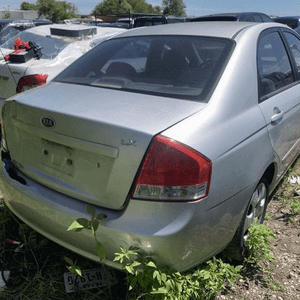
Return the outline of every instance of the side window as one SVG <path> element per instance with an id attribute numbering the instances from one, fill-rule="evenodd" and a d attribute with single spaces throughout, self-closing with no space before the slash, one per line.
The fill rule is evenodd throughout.
<path id="1" fill-rule="evenodd" d="M 251 16 L 247 16 L 244 21 L 247 22 L 253 22 L 253 20 Z"/>
<path id="2" fill-rule="evenodd" d="M 268 17 L 262 14 L 263 15 L 260 15 L 264 23 L 265 22 L 272 22 L 272 20 Z"/>
<path id="3" fill-rule="evenodd" d="M 260 16 L 255 14 L 256 15 L 253 15 L 254 22 L 262 22 L 262 20 Z"/>
<path id="4" fill-rule="evenodd" d="M 300 41 L 296 36 L 291 33 L 286 32 L 283 34 L 285 34 L 288 44 L 290 48 L 297 67 L 298 79 L 299 81 L 300 77 Z"/>
<path id="5" fill-rule="evenodd" d="M 287 52 L 285 48 L 282 40 L 278 32 L 272 32 L 261 37 L 258 44 L 257 59 L 257 65 L 259 78 L 260 95 L 260 99 L 263 100 L 267 98 L 272 93 L 294 82 L 294 79 L 291 64 L 289 60 Z"/>

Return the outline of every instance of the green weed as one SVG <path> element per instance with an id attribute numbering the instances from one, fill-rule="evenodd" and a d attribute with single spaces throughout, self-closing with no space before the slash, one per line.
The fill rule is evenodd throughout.
<path id="1" fill-rule="evenodd" d="M 273 245 L 271 241 L 276 239 L 270 228 L 265 225 L 261 224 L 257 224 L 249 227 L 249 236 L 247 240 L 247 254 L 244 260 L 245 264 L 255 264 L 262 261 L 267 260 L 271 261 L 275 259 L 272 250 Z"/>
<path id="2" fill-rule="evenodd" d="M 127 279 L 129 286 L 127 299 L 138 299 L 142 298 L 148 300 L 156 299 L 159 300 L 169 300 L 209 299 L 220 291 L 226 290 L 230 286 L 235 284 L 236 279 L 241 278 L 240 271 L 243 266 L 233 266 L 224 262 L 220 259 L 213 258 L 198 268 L 183 274 L 179 272 L 172 271 L 171 269 L 159 267 L 153 258 L 146 256 L 137 249 L 131 249 L 127 250 L 121 247 L 121 252 L 116 254 L 115 261 L 120 262 L 127 273 Z"/>

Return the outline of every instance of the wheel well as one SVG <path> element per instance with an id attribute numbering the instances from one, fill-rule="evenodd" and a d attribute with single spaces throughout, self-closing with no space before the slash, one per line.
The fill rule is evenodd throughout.
<path id="1" fill-rule="evenodd" d="M 272 183 L 274 178 L 275 170 L 275 165 L 273 164 L 271 164 L 266 170 L 263 175 L 262 178 L 265 178 L 267 181 L 269 185 L 269 187 Z"/>

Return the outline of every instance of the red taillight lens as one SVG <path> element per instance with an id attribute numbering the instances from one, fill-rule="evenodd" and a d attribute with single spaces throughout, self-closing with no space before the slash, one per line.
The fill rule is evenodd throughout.
<path id="1" fill-rule="evenodd" d="M 27 90 L 38 86 L 45 85 L 48 77 L 48 74 L 37 74 L 33 75 L 25 76 L 21 78 L 20 79 L 17 86 L 16 92 L 19 93 L 23 92 Z"/>
<path id="2" fill-rule="evenodd" d="M 210 182 L 212 165 L 210 160 L 192 148 L 160 135 L 154 138 L 142 165 L 141 169 L 138 175 L 131 194 L 132 198 L 137 199 L 174 201 L 186 201 L 197 200 L 207 196 Z"/>

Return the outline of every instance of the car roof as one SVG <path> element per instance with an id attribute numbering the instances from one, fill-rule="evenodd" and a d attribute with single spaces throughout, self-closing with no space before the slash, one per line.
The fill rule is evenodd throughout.
<path id="1" fill-rule="evenodd" d="M 244 17 L 252 15 L 262 15 L 270 19 L 271 22 L 273 20 L 267 15 L 263 13 L 257 12 L 233 12 L 231 13 L 220 13 L 207 15 L 196 17 L 191 19 L 191 22 L 198 21 L 206 20 L 209 21 L 213 21 L 216 19 L 220 21 L 222 21 L 221 19 L 223 19 L 223 21 L 235 21 L 239 20 L 242 17 Z"/>
<path id="2" fill-rule="evenodd" d="M 235 35 L 244 29 L 249 28 L 255 26 L 261 26 L 261 28 L 280 27 L 286 28 L 288 26 L 278 23 L 273 22 L 267 23 L 235 22 L 221 22 L 217 21 L 215 22 L 189 22 L 170 24 L 161 25 L 145 27 L 135 28 L 120 34 L 116 38 L 120 37 L 134 36 L 157 35 L 181 35 L 208 36 L 226 38 L 232 39 Z"/>
<path id="3" fill-rule="evenodd" d="M 232 12 L 230 13 L 219 13 L 207 15 L 208 16 L 233 16 L 238 17 L 251 14 L 262 14 L 259 12 Z"/>

